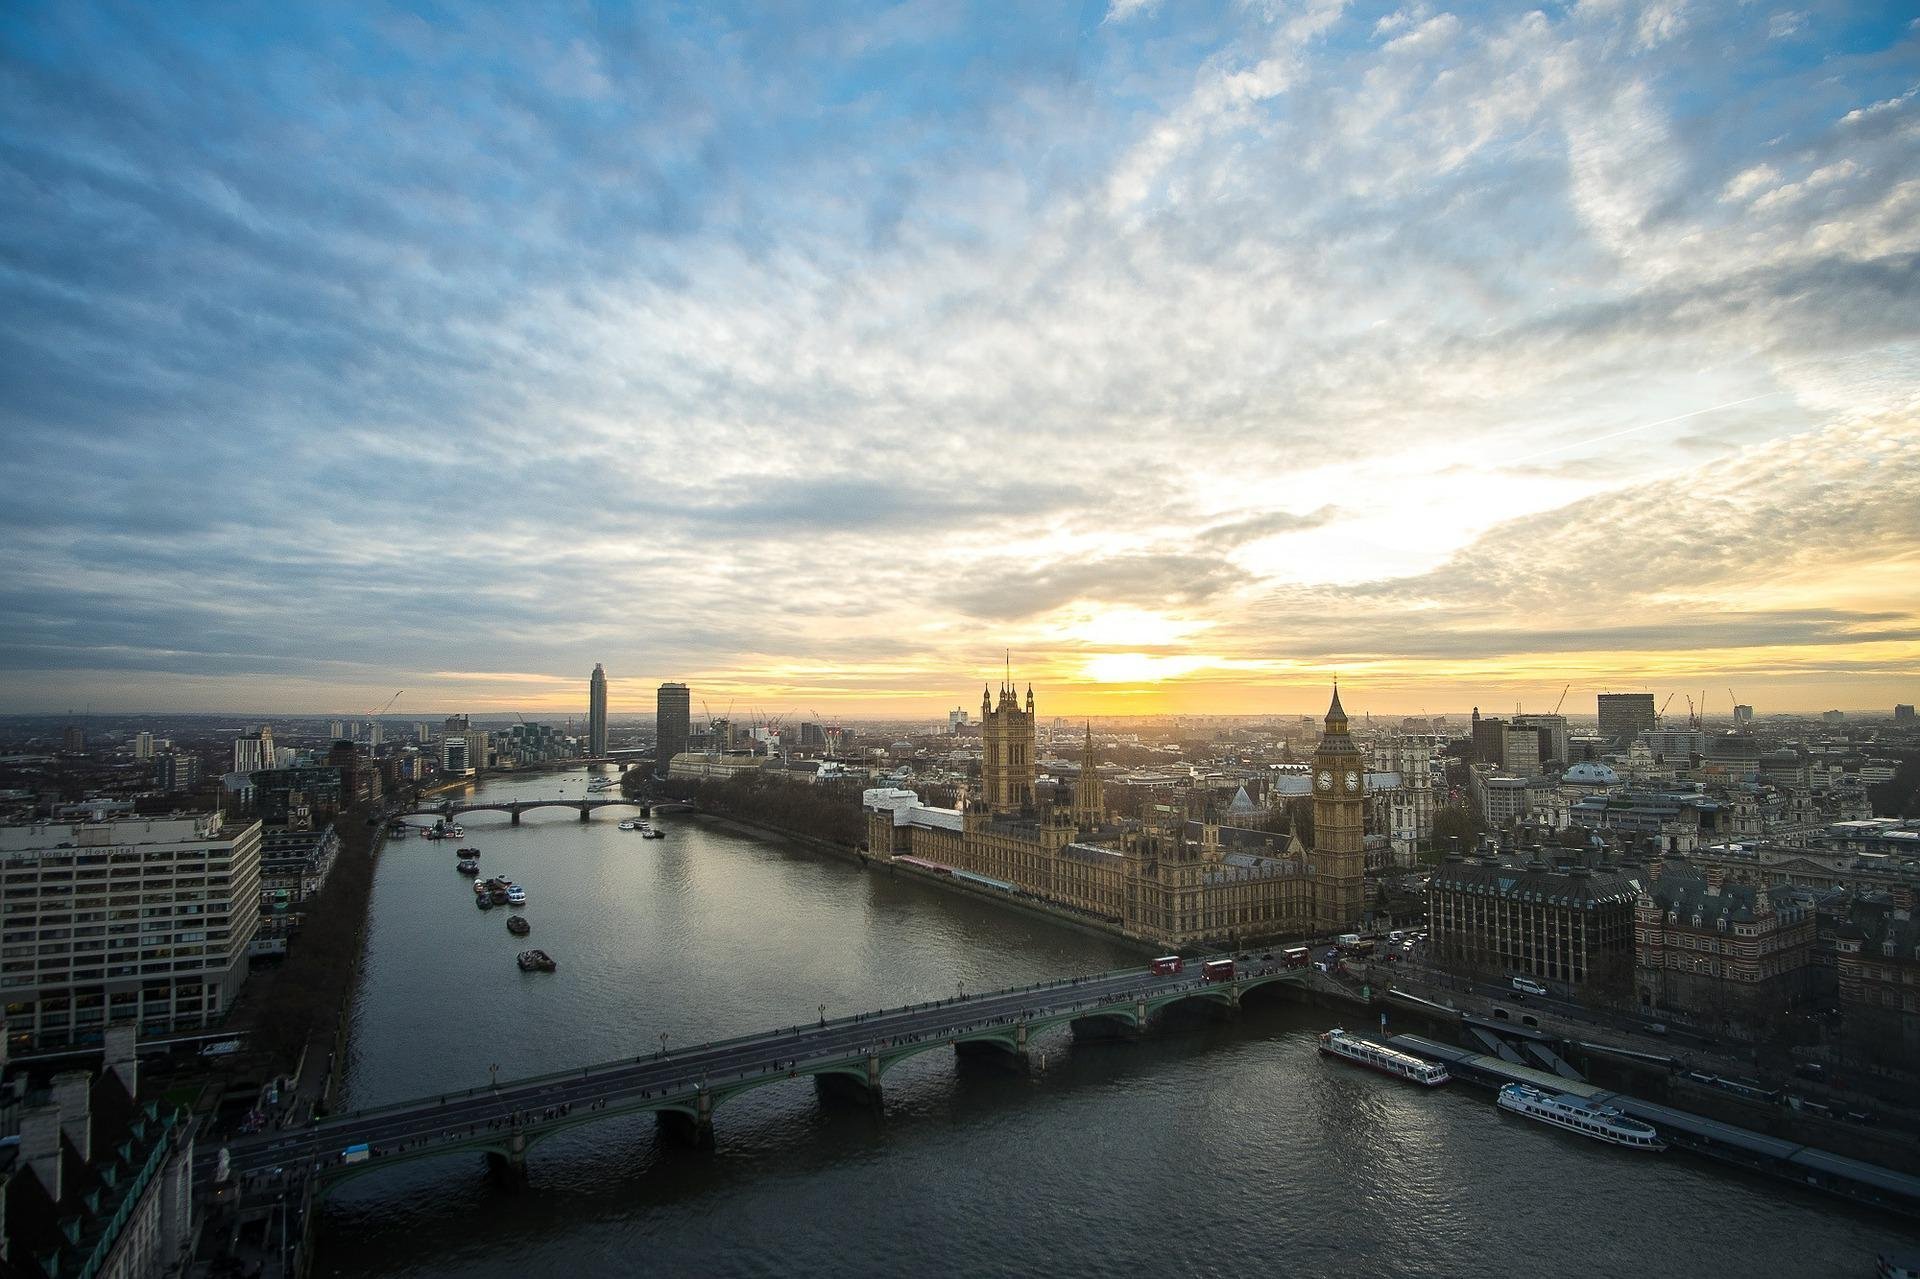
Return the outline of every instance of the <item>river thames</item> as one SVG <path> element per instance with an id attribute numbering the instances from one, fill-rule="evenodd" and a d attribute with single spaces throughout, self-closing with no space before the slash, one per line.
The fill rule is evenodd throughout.
<path id="1" fill-rule="evenodd" d="M 1430 1092 L 1318 1057 L 1312 1040 L 1331 1015 L 1278 997 L 1251 1003 L 1235 1021 L 1185 1009 L 1141 1040 L 1076 1040 L 1063 1029 L 1036 1040 L 1033 1072 L 934 1052 L 888 1073 L 884 1111 L 818 1094 L 807 1079 L 755 1090 L 717 1109 L 713 1151 L 685 1149 L 643 1119 L 613 1119 L 544 1140 L 529 1156 L 529 1187 L 516 1193 L 494 1183 L 475 1154 L 412 1163 L 344 1185 L 323 1208 L 317 1263 L 321 1274 L 416 1276 L 588 1275 L 637 1272 L 715 1275 L 1483 1275 L 1871 1275 L 1875 1253 L 1918 1242 L 1891 1221 L 1674 1153 L 1652 1156 L 1597 1146 L 1496 1112 L 1489 1093 L 1459 1084 Z M 662 841 L 618 830 L 616 808 L 583 825 L 567 810 L 465 820 L 486 874 L 506 874 L 527 888 L 531 937 L 510 937 L 503 910 L 478 912 L 449 842 L 389 842 L 378 867 L 363 979 L 356 999 L 344 1105 L 362 1106 L 486 1083 L 490 1064 L 506 1079 L 680 1045 L 836 1015 L 1140 962 L 1140 951 L 1063 926 L 694 817 L 664 817 Z M 482 782 L 485 799 L 585 797 L 585 772 Z M 531 944 L 557 957 L 557 974 L 521 974 L 513 956 Z"/>

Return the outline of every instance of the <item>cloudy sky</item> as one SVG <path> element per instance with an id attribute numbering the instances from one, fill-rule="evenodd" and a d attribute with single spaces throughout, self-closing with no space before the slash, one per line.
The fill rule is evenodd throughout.
<path id="1" fill-rule="evenodd" d="M 14 0 L 0 19 L 0 708 L 365 710 L 405 687 L 399 710 L 572 711 L 595 660 L 613 675 L 615 711 L 649 709 L 659 679 L 766 712 L 940 713 L 1012 660 L 1051 712 L 1308 711 L 1337 670 L 1350 708 L 1405 712 L 1554 701 L 1590 712 L 1596 687 L 1706 690 L 1773 709 L 1881 707 L 1920 696 L 1920 31 L 1909 5 L 1730 2 L 1499 4 L 1189 3 L 793 6 L 159 6 Z"/>

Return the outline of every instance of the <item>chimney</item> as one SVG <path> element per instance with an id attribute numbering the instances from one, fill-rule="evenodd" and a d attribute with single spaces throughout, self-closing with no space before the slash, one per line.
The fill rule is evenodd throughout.
<path id="1" fill-rule="evenodd" d="M 21 1157 L 41 1183 L 51 1200 L 58 1204 L 62 1195 L 61 1175 L 60 1110 L 56 1104 L 42 1104 L 25 1110 L 20 1119 L 20 1141 Z"/>
<path id="2" fill-rule="evenodd" d="M 67 1071 L 54 1076 L 51 1082 L 52 1102 L 58 1110 L 59 1128 L 75 1148 L 82 1160 L 90 1160 L 92 1156 L 90 1140 L 91 1130 L 90 1097 L 91 1073 L 86 1071 Z"/>
<path id="3" fill-rule="evenodd" d="M 130 1020 L 107 1025 L 104 1032 L 104 1067 L 119 1078 L 129 1098 L 138 1100 L 138 1069 L 136 1048 L 137 1026 Z"/>

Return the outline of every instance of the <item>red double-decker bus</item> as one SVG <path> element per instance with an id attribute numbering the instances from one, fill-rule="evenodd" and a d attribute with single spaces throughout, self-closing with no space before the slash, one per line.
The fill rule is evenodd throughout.
<path id="1" fill-rule="evenodd" d="M 1204 979 L 1209 982 L 1228 981 L 1235 980 L 1235 965 L 1233 959 L 1221 959 L 1207 962 L 1204 966 L 1203 973 Z"/>
<path id="2" fill-rule="evenodd" d="M 1183 961 L 1180 956 L 1174 955 L 1154 959 L 1151 963 L 1151 971 L 1158 975 L 1177 973 L 1183 970 Z"/>
<path id="3" fill-rule="evenodd" d="M 1294 968 L 1306 967 L 1309 961 L 1310 953 L 1307 947 L 1288 948 L 1284 953 L 1285 967 Z"/>

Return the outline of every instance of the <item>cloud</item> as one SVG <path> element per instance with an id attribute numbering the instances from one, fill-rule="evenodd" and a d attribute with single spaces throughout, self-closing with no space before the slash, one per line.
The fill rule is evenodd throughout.
<path id="1" fill-rule="evenodd" d="M 1070 12 L 910 5 L 831 19 L 748 10 L 418 14 L 395 8 L 176 15 L 74 3 L 16 5 L 0 53 L 0 528 L 0 705 L 64 705 L 99 687 L 268 705 L 429 679 L 461 697 L 489 697 L 487 671 L 563 682 L 602 659 L 625 679 L 682 676 L 901 706 L 1006 644 L 1060 633 L 1064 614 L 1130 609 L 1177 620 L 1193 678 L 1282 679 L 1288 663 L 1356 651 L 1429 672 L 1446 660 L 1552 667 L 1583 640 L 1667 652 L 1771 637 L 1796 672 L 1830 656 L 1838 679 L 1897 664 L 1910 599 L 1858 599 L 1878 560 L 1905 564 L 1916 535 L 1897 504 L 1920 362 L 1920 132 L 1898 23 L 1803 24 L 1787 61 L 1756 14 L 1704 5 L 1376 12 L 1317 4 L 1110 8 L 1098 25 Z"/>

